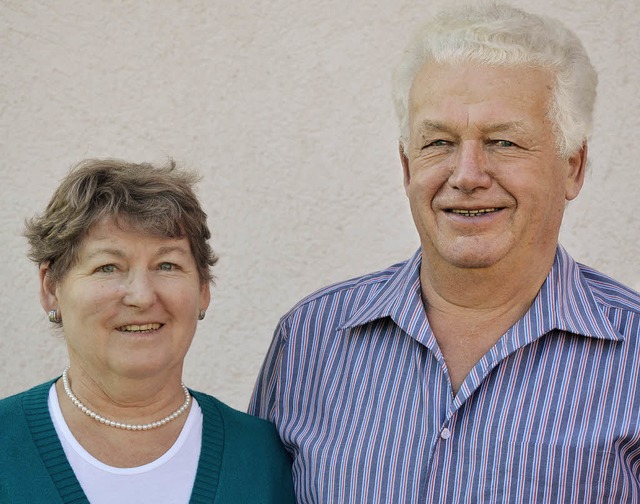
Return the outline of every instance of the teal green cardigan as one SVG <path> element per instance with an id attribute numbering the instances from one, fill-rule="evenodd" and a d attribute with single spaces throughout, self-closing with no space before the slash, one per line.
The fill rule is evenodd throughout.
<path id="1" fill-rule="evenodd" d="M 231 503 L 265 503 L 282 504 L 295 502 L 291 473 L 291 460 L 282 445 L 272 424 L 232 409 L 209 395 L 192 391 L 203 413 L 203 435 L 201 452 L 190 503 Z M 51 419 L 48 408 L 48 395 L 54 380 L 0 401 L 0 502 L 18 504 L 89 503 L 65 455 Z"/>

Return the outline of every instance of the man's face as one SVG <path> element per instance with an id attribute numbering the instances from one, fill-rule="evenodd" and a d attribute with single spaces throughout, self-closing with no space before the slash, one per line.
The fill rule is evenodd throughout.
<path id="1" fill-rule="evenodd" d="M 500 264 L 527 267 L 534 261 L 548 262 L 553 256 L 566 201 L 576 197 L 583 182 L 586 148 L 566 160 L 557 155 L 552 122 L 546 117 L 553 90 L 552 78 L 546 71 L 527 67 L 503 68 L 464 63 L 453 66 L 427 63 L 416 76 L 410 94 L 410 141 L 407 155 L 402 155 L 406 191 L 423 248 L 431 267 L 485 268 Z"/>

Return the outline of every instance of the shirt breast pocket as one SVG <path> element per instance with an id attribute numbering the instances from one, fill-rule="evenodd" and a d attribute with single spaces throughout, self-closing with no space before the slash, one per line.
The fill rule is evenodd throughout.
<path id="1" fill-rule="evenodd" d="M 609 449 L 598 446 L 579 446 L 537 443 L 535 444 L 502 446 L 501 455 L 494 466 L 496 468 L 493 488 L 485 492 L 486 502 L 494 501 L 497 496 L 503 502 L 569 503 L 639 502 L 639 489 L 636 471 L 623 465 L 621 454 Z"/>

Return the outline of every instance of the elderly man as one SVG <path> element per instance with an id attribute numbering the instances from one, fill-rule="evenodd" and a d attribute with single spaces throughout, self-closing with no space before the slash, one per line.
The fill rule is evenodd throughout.
<path id="1" fill-rule="evenodd" d="M 376 273 L 328 287 L 303 300 L 282 318 L 255 388 L 250 411 L 274 422 L 294 459 L 294 478 L 301 503 L 607 503 L 640 502 L 640 295 L 597 271 L 576 263 L 557 242 L 565 204 L 579 194 L 584 178 L 597 76 L 579 39 L 558 22 L 503 5 L 482 6 L 443 13 L 419 32 L 406 51 L 395 74 L 395 99 L 401 127 L 400 153 L 406 191 L 422 247 L 410 260 Z"/>

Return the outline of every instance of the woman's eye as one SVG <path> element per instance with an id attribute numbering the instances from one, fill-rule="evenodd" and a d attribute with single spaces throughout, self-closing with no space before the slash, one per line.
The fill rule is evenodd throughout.
<path id="1" fill-rule="evenodd" d="M 505 140 L 497 140 L 493 142 L 500 147 L 512 147 L 516 145 L 515 143 Z"/>
<path id="2" fill-rule="evenodd" d="M 175 269 L 176 267 L 176 265 L 172 263 L 166 262 L 162 262 L 164 263 L 161 263 L 159 268 L 164 271 L 171 271 Z"/>
<path id="3" fill-rule="evenodd" d="M 109 264 L 101 266 L 96 270 L 102 273 L 112 273 L 116 271 L 116 266 L 112 264 Z"/>

